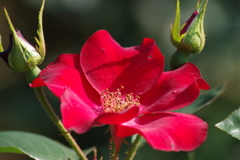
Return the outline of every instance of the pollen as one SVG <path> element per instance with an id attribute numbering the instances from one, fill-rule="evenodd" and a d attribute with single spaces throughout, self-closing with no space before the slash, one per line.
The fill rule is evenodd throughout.
<path id="1" fill-rule="evenodd" d="M 118 89 L 114 92 L 109 92 L 109 90 L 107 89 L 105 90 L 103 90 L 101 94 L 101 100 L 103 108 L 106 113 L 118 113 L 126 109 L 131 108 L 131 107 L 140 105 L 139 99 L 141 98 L 138 96 L 133 96 L 133 92 L 125 95 L 123 97 L 120 89 Z M 122 89 L 125 87 L 121 86 L 121 90 Z"/>

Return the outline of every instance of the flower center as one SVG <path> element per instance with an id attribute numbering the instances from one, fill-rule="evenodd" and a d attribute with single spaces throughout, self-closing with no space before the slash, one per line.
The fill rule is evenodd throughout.
<path id="1" fill-rule="evenodd" d="M 123 97 L 121 93 L 119 88 L 117 91 L 113 92 L 109 92 L 107 88 L 106 90 L 103 90 L 101 94 L 101 100 L 103 108 L 106 113 L 118 113 L 128 108 L 132 108 L 131 107 L 140 105 L 139 98 L 141 97 L 137 96 L 133 97 L 133 93 L 127 94 L 124 96 Z"/>

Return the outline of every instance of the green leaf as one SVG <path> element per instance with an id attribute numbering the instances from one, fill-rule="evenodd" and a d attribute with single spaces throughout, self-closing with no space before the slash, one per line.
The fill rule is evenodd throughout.
<path id="1" fill-rule="evenodd" d="M 224 120 L 216 124 L 215 126 L 231 135 L 232 136 L 238 139 L 239 141 L 240 139 L 240 108 L 236 110 L 229 116 Z"/>
<path id="2" fill-rule="evenodd" d="M 36 134 L 24 132 L 16 131 L 1 131 L 0 134 L 0 154 L 1 152 L 16 153 L 25 154 L 34 159 L 39 160 L 79 160 L 79 159 L 76 153 L 71 149 L 61 144 L 46 137 Z"/>
<path id="3" fill-rule="evenodd" d="M 194 114 L 203 108 L 211 103 L 215 100 L 222 94 L 226 87 L 226 83 L 223 83 L 218 86 L 214 88 L 209 90 L 205 93 L 199 96 L 195 102 L 190 105 L 186 107 L 176 111 L 177 112 L 185 113 Z"/>

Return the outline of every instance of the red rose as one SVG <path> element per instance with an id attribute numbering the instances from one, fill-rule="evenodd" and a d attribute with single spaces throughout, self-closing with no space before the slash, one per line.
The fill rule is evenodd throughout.
<path id="1" fill-rule="evenodd" d="M 200 94 L 200 89 L 209 89 L 209 85 L 201 78 L 200 72 L 196 66 L 190 63 L 186 63 L 178 69 L 171 71 L 163 72 L 164 64 L 164 58 L 153 39 L 145 38 L 140 46 L 134 47 L 123 48 L 112 38 L 108 32 L 104 30 L 100 30 L 93 34 L 84 45 L 80 54 L 63 54 L 58 57 L 56 61 L 48 65 L 46 69 L 42 70 L 39 77 L 33 81 L 32 87 L 47 86 L 61 101 L 61 105 L 62 121 L 67 130 L 73 130 L 77 133 L 81 134 L 89 130 L 92 126 L 111 125 L 117 137 L 126 137 L 137 133 L 143 136 L 152 147 L 159 150 L 170 151 L 187 151 L 194 150 L 205 141 L 207 134 L 207 123 L 194 115 L 174 112 L 170 112 L 187 106 L 193 102 Z"/>

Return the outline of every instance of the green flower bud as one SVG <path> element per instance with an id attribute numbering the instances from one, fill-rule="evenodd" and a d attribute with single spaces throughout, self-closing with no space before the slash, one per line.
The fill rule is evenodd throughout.
<path id="1" fill-rule="evenodd" d="M 10 43 L 6 51 L 0 52 L 0 57 L 7 63 L 10 68 L 16 71 L 21 72 L 26 72 L 32 70 L 43 61 L 43 60 L 42 56 L 38 53 L 34 47 L 26 41 L 22 35 L 19 30 L 15 30 L 7 13 L 6 9 L 5 8 L 5 12 L 12 34 L 10 34 Z"/>
<path id="2" fill-rule="evenodd" d="M 204 0 L 198 1 L 196 9 L 197 9 L 192 15 L 186 22 L 186 23 L 181 26 L 180 25 L 180 5 L 179 0 L 177 0 L 176 11 L 176 15 L 175 20 L 173 26 L 171 26 L 171 40 L 174 46 L 176 46 L 178 50 L 188 53 L 196 54 L 201 52 L 204 47 L 205 43 L 205 35 L 203 25 L 204 17 L 206 9 L 207 4 L 208 0 Z"/>
<path id="3" fill-rule="evenodd" d="M 17 37 L 14 38 L 14 33 L 11 37 L 13 36 L 12 45 L 10 43 L 11 47 L 10 52 L 8 56 L 8 63 L 10 67 L 16 71 L 21 72 L 25 72 L 34 69 L 37 65 L 41 63 L 41 57 L 40 55 L 33 46 L 26 41 L 21 34 L 19 30 L 16 30 Z"/>

